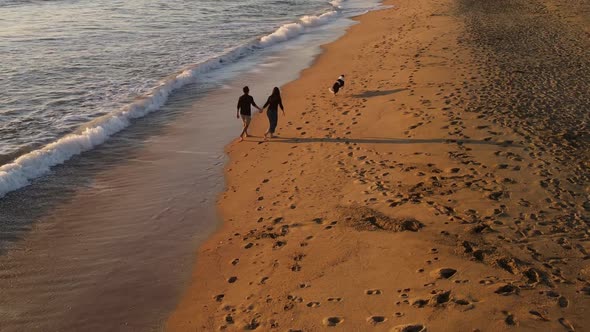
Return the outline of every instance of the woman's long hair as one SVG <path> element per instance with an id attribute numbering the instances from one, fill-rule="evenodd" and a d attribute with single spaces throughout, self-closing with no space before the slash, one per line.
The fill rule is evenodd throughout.
<path id="1" fill-rule="evenodd" d="M 272 93 L 270 97 L 271 100 L 277 100 L 281 98 L 280 91 L 278 87 L 274 87 Z"/>

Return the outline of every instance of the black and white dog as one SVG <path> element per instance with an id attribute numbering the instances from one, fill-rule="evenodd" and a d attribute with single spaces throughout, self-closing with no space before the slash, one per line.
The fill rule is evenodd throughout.
<path id="1" fill-rule="evenodd" d="M 344 87 L 344 75 L 340 75 L 336 81 L 333 85 L 329 90 L 331 92 L 335 95 L 337 94 L 340 89 Z"/>

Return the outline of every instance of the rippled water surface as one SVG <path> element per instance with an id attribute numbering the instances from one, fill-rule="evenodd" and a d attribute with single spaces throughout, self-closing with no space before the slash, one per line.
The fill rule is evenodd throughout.
<path id="1" fill-rule="evenodd" d="M 144 95 L 160 81 L 188 66 L 202 62 L 223 52 L 272 31 L 284 23 L 292 21 L 301 16 L 330 10 L 331 4 L 321 0 L 285 1 L 251 0 L 128 0 L 122 1 L 100 0 L 8 1 L 0 0 L 0 74 L 0 163 L 30 150 L 51 142 L 96 117 L 107 114 Z"/>

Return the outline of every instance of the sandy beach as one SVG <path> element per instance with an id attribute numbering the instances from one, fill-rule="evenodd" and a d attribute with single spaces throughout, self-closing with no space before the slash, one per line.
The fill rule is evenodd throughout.
<path id="1" fill-rule="evenodd" d="M 385 1 L 394 7 L 364 14 L 344 37 L 328 45 L 312 66 L 302 72 L 300 78 L 281 88 L 287 116 L 279 115 L 278 139 L 262 140 L 267 124 L 265 115 L 255 116 L 250 139 L 227 146 L 226 188 L 217 205 L 224 225 L 199 249 L 190 286 L 167 323 L 168 331 L 258 330 L 263 331 L 314 331 L 326 329 L 345 331 L 586 331 L 590 325 L 587 309 L 590 304 L 590 229 L 589 145 L 590 70 L 589 3 L 582 1 L 531 0 L 476 1 L 472 0 Z M 346 87 L 335 97 L 327 89 L 340 74 L 346 74 Z"/>

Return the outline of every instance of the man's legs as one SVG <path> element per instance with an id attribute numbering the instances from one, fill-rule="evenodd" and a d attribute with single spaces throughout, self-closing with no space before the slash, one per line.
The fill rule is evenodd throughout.
<path id="1" fill-rule="evenodd" d="M 247 132 L 249 125 L 250 125 L 251 117 L 246 115 L 241 115 L 241 116 L 243 123 L 243 129 L 240 135 L 240 141 L 242 141 L 244 136 L 244 134 L 247 138 L 249 136 Z"/>

